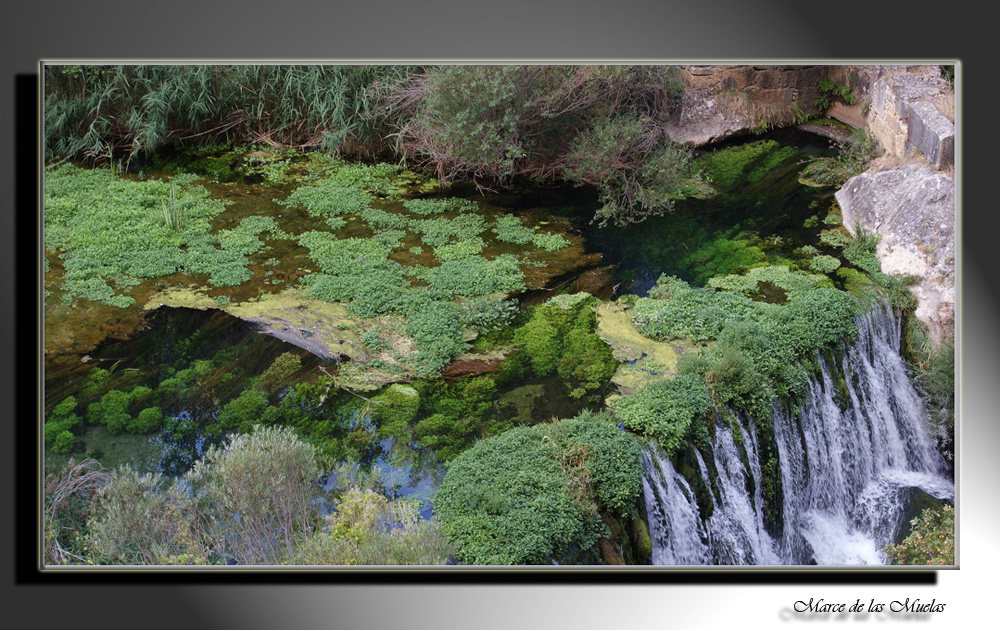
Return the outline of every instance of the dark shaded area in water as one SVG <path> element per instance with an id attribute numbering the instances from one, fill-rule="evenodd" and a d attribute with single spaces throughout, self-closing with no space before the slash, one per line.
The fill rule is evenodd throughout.
<path id="1" fill-rule="evenodd" d="M 813 188 L 802 185 L 798 178 L 805 161 L 812 157 L 832 154 L 827 140 L 798 130 L 787 129 L 757 137 L 733 139 L 707 148 L 701 152 L 737 146 L 750 142 L 773 140 L 781 147 L 794 147 L 797 152 L 760 178 L 708 199 L 678 200 L 672 212 L 625 227 L 585 225 L 582 229 L 589 251 L 604 252 L 606 263 L 617 264 L 614 280 L 619 292 L 645 295 L 662 274 L 676 276 L 694 285 L 702 285 L 712 276 L 737 272 L 743 267 L 768 260 L 777 262 L 802 245 L 816 245 L 823 223 L 808 228 L 803 225 L 812 215 L 825 216 L 834 200 L 832 187 Z M 749 173 L 754 168 L 752 162 L 745 171 Z"/>

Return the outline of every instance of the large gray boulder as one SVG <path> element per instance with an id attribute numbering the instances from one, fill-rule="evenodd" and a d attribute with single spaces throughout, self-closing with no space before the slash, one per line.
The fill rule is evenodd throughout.
<path id="1" fill-rule="evenodd" d="M 842 210 L 845 227 L 855 235 L 859 228 L 881 235 L 878 251 L 884 273 L 920 276 L 921 281 L 912 289 L 918 301 L 916 316 L 927 326 L 930 337 L 935 346 L 954 332 L 955 210 L 955 192 L 953 179 L 923 164 L 913 163 L 896 170 L 863 174 L 850 179 L 835 195 Z"/>

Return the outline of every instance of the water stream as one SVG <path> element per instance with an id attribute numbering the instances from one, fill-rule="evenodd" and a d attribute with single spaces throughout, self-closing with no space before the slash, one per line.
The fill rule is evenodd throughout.
<path id="1" fill-rule="evenodd" d="M 700 482 L 712 491 L 713 508 L 706 518 L 689 481 L 679 475 L 673 463 L 653 444 L 643 455 L 645 501 L 650 523 L 654 564 L 859 565 L 884 563 L 883 547 L 897 539 L 909 502 L 922 493 L 945 502 L 954 502 L 954 487 L 942 458 L 934 449 L 926 428 L 926 411 L 910 380 L 899 349 L 900 322 L 888 308 L 879 308 L 858 319 L 858 340 L 843 347 L 837 366 L 820 357 L 818 374 L 809 377 L 807 399 L 798 412 L 776 404 L 773 419 L 782 482 L 780 502 L 780 533 L 771 534 L 764 524 L 769 507 L 762 498 L 761 452 L 753 422 L 739 416 L 739 442 L 725 423 L 717 424 L 708 464 L 701 453 L 696 452 Z M 844 376 L 848 398 L 839 395 L 835 383 L 838 373 Z"/>

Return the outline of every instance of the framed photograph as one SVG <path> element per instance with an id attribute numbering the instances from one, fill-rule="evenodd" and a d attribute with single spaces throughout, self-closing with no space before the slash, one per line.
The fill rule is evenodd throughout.
<path id="1" fill-rule="evenodd" d="M 957 568 L 955 374 L 961 64 L 958 60 L 837 62 L 133 62 L 68 60 L 41 62 L 40 347 L 43 373 L 37 430 L 43 573 L 134 571 L 205 573 L 419 573 L 454 580 L 473 574 L 659 580 L 674 572 L 849 569 L 874 573 Z M 804 612 L 838 614 L 840 604 L 806 598 Z M 934 613 L 936 605 L 907 601 L 905 612 Z"/>

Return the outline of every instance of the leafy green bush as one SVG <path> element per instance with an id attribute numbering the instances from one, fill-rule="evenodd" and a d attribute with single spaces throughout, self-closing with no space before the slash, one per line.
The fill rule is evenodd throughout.
<path id="1" fill-rule="evenodd" d="M 447 537 L 460 547 L 459 556 L 471 564 L 545 564 L 567 552 L 572 547 L 590 551 L 605 530 L 599 519 L 599 510 L 620 512 L 633 503 L 641 491 L 641 469 L 638 447 L 631 436 L 616 429 L 613 423 L 592 417 L 549 424 L 516 428 L 477 443 L 453 461 L 436 495 L 435 507 Z"/>
<path id="2" fill-rule="evenodd" d="M 710 412 L 711 400 L 708 389 L 703 379 L 696 375 L 679 375 L 672 379 L 654 382 L 642 388 L 632 395 L 615 399 L 612 406 L 615 415 L 622 420 L 626 428 L 655 438 L 668 455 L 672 455 L 684 446 L 690 426 L 695 419 Z"/>
<path id="3" fill-rule="evenodd" d="M 912 532 L 898 545 L 888 545 L 885 549 L 888 564 L 896 565 L 955 565 L 954 551 L 955 539 L 954 508 L 946 505 L 937 510 L 928 508 L 911 521 Z"/>

